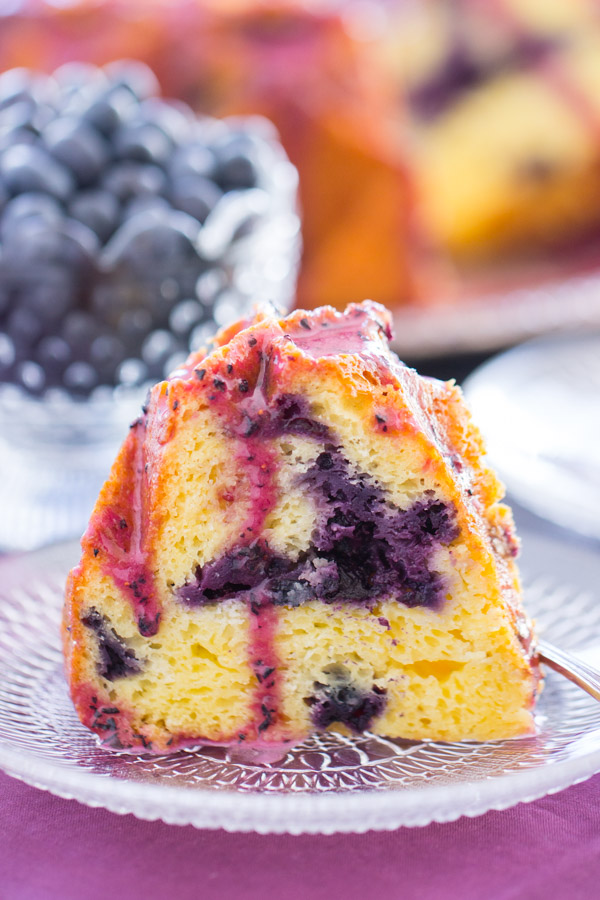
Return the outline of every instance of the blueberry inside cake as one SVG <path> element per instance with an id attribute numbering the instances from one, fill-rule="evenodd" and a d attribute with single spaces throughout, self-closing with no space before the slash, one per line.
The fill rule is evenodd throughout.
<path id="1" fill-rule="evenodd" d="M 221 333 L 211 354 L 196 353 L 170 379 L 154 386 L 142 417 L 134 423 L 102 491 L 82 542 L 83 558 L 68 580 L 64 620 L 64 642 L 69 683 L 79 716 L 108 746 L 160 752 L 210 742 L 273 750 L 325 729 L 411 739 L 488 740 L 531 733 L 539 673 L 530 624 L 523 611 L 515 559 L 517 546 L 510 510 L 501 504 L 502 486 L 484 463 L 482 443 L 456 386 L 421 377 L 398 361 L 389 348 L 390 318 L 384 307 L 365 301 L 338 313 L 331 308 L 239 323 Z"/>

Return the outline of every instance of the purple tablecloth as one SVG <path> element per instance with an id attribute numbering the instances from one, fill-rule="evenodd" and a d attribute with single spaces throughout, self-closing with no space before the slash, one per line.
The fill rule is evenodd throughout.
<path id="1" fill-rule="evenodd" d="M 368 898 L 415 900 L 585 900 L 600 897 L 600 776 L 551 797 L 473 819 L 462 818 L 453 823 L 363 835 L 317 836 L 266 836 L 208 831 L 144 822 L 66 801 L 29 787 L 0 773 L 0 900 L 104 900 L 123 897 L 127 900 L 152 900 L 159 897 L 180 900 L 348 900 Z"/>

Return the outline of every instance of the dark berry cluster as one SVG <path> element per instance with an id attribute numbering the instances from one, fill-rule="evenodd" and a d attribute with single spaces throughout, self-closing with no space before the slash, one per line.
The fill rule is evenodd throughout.
<path id="1" fill-rule="evenodd" d="M 323 672 L 330 675 L 328 683 L 314 682 L 314 695 L 305 699 L 305 703 L 311 708 L 311 719 L 318 730 L 326 730 L 332 723 L 344 723 L 354 734 L 359 734 L 371 728 L 373 721 L 383 713 L 387 699 L 385 690 L 375 685 L 369 690 L 360 689 L 352 683 L 348 670 L 343 666 L 333 666 L 331 673 Z"/>
<path id="2" fill-rule="evenodd" d="M 47 77 L 18 68 L 0 74 L 0 381 L 13 381 L 36 395 L 55 385 L 85 396 L 98 385 L 137 384 L 161 378 L 215 331 L 214 308 L 220 304 L 234 315 L 236 298 L 228 288 L 221 259 L 202 251 L 200 234 L 217 205 L 261 184 L 261 154 L 265 141 L 242 127 L 198 118 L 184 104 L 159 99 L 156 78 L 144 64 L 124 60 L 102 68 L 71 62 Z"/>
<path id="3" fill-rule="evenodd" d="M 138 673 L 142 667 L 133 650 L 127 646 L 125 642 L 110 625 L 107 619 L 99 613 L 96 608 L 92 607 L 80 621 L 97 635 L 99 655 L 97 666 L 100 676 L 110 681 Z"/>

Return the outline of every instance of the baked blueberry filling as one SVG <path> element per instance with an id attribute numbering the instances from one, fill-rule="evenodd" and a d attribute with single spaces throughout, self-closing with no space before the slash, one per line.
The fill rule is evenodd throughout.
<path id="1" fill-rule="evenodd" d="M 450 47 L 446 56 L 436 71 L 409 91 L 408 100 L 414 115 L 425 121 L 432 120 L 443 114 L 467 92 L 477 88 L 489 80 L 512 72 L 533 69 L 541 64 L 561 45 L 556 39 L 523 34 L 516 39 L 510 51 L 501 53 L 485 60 L 477 58 L 466 42 L 458 37 Z"/>
<path id="2" fill-rule="evenodd" d="M 311 720 L 317 729 L 324 730 L 333 723 L 341 723 L 357 734 L 369 729 L 374 719 L 381 715 L 386 705 L 386 691 L 376 685 L 369 691 L 361 690 L 345 679 L 334 679 L 333 684 L 314 683 L 314 694 L 305 700 L 306 704 L 311 707 Z"/>
<path id="3" fill-rule="evenodd" d="M 450 544 L 458 535 L 453 507 L 427 495 L 407 509 L 400 509 L 389 500 L 385 492 L 366 473 L 353 473 L 349 463 L 332 444 L 327 446 L 299 481 L 314 499 L 317 509 L 317 523 L 310 547 L 295 559 L 276 555 L 261 538 L 249 545 L 239 546 L 195 571 L 195 581 L 180 588 L 179 598 L 191 605 L 200 605 L 245 594 L 254 609 L 267 604 L 296 606 L 313 598 L 326 602 L 351 602 L 371 606 L 383 596 L 393 596 L 407 606 L 438 607 L 444 592 L 443 579 L 428 566 L 436 546 Z"/>
<path id="4" fill-rule="evenodd" d="M 444 503 L 427 492 L 426 499 L 417 501 L 407 509 L 400 509 L 389 500 L 385 492 L 365 473 L 351 474 L 349 462 L 330 444 L 318 457 L 303 479 L 316 501 L 319 512 L 319 524 L 313 541 L 320 557 L 335 565 L 337 571 L 334 592 L 343 599 L 362 601 L 375 600 L 382 595 L 393 594 L 408 606 L 436 606 L 443 592 L 441 577 L 429 568 L 429 561 L 436 544 L 449 545 L 458 535 L 453 506 Z"/>
<path id="5" fill-rule="evenodd" d="M 101 677 L 109 681 L 135 674 L 141 670 L 141 664 L 132 649 L 127 647 L 124 641 L 109 624 L 107 619 L 98 612 L 95 608 L 91 607 L 87 614 L 81 619 L 82 623 L 93 631 L 97 637 L 100 656 L 98 664 L 98 672 Z"/>

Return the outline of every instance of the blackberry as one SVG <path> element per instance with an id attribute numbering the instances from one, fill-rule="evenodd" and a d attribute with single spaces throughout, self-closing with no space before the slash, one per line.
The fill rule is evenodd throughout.
<path id="1" fill-rule="evenodd" d="M 238 195 L 265 184 L 267 139 L 248 134 L 237 120 L 230 123 L 198 118 L 185 104 L 160 98 L 156 77 L 143 63 L 124 59 L 101 68 L 80 61 L 64 64 L 49 77 L 18 68 L 0 74 L 0 381 L 12 380 L 34 396 L 60 386 L 82 397 L 101 386 L 132 385 L 160 377 L 179 365 L 196 342 L 204 342 L 239 312 L 240 295 L 233 291 L 221 257 L 243 231 L 234 214 Z M 205 221 L 217 214 L 226 243 L 209 254 L 200 238 Z"/>

